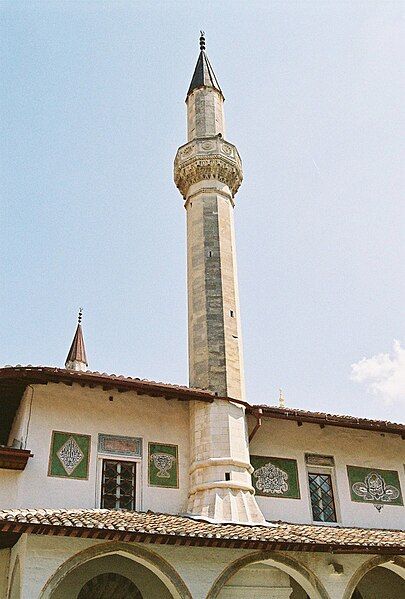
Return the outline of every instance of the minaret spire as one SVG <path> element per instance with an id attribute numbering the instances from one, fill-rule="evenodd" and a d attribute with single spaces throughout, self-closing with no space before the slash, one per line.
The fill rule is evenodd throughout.
<path id="1" fill-rule="evenodd" d="M 85 371 L 88 366 L 83 335 L 81 323 L 82 319 L 83 309 L 80 307 L 78 315 L 78 322 L 75 334 L 68 354 L 66 359 L 65 366 L 66 369 L 74 370 L 79 371 Z"/>
<path id="2" fill-rule="evenodd" d="M 223 97 L 221 89 L 205 50 L 206 46 L 204 31 L 200 31 L 199 46 L 200 44 L 200 52 L 194 72 L 187 95 L 187 98 L 194 89 L 202 87 L 211 87 L 217 90 Z"/>
<path id="3" fill-rule="evenodd" d="M 174 172 L 175 182 L 185 201 L 187 225 L 189 374 L 190 386 L 211 390 L 222 397 L 244 400 L 244 384 L 240 319 L 236 269 L 236 258 L 233 213 L 236 193 L 242 181 L 242 164 L 236 147 L 225 140 L 224 113 L 223 109 L 224 97 L 205 51 L 205 35 L 201 31 L 200 52 L 186 100 L 188 121 L 188 142 L 179 148 L 175 159 Z M 190 482 L 188 513 L 224 521 L 262 523 L 264 519 L 256 502 L 252 485 L 245 408 L 242 404 L 218 399 L 210 403 L 190 401 L 191 453 Z"/>

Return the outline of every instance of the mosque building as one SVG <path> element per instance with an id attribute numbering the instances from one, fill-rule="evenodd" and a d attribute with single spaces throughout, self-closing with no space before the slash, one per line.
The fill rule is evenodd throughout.
<path id="1" fill-rule="evenodd" d="M 184 200 L 187 224 L 189 387 L 90 371 L 88 366 L 80 313 L 76 331 L 64 367 L 7 366 L 0 369 L 0 599 L 400 599 L 405 597 L 405 424 L 292 409 L 284 406 L 257 405 L 245 395 L 241 326 L 238 291 L 233 213 L 237 205 L 236 195 L 243 178 L 241 158 L 236 147 L 226 139 L 223 93 L 206 52 L 202 33 L 198 59 L 187 95 L 187 142 L 178 149 L 174 164 L 174 180 Z"/>

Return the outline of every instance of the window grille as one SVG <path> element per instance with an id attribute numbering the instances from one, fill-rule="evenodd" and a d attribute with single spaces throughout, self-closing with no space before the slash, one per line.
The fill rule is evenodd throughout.
<path id="1" fill-rule="evenodd" d="M 101 504 L 101 508 L 114 509 L 135 509 L 136 473 L 136 463 L 129 461 L 103 460 L 102 477 Z"/>
<path id="2" fill-rule="evenodd" d="M 314 521 L 325 522 L 337 522 L 331 475 L 320 473 L 309 473 L 308 476 L 313 517 Z"/>

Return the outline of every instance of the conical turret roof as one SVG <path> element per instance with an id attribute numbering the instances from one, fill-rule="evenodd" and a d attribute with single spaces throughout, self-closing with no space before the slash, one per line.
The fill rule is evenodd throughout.
<path id="1" fill-rule="evenodd" d="M 76 370 L 83 369 L 88 366 L 83 335 L 81 324 L 82 312 L 81 309 L 79 312 L 78 323 L 74 337 L 69 351 L 66 359 L 65 366 L 68 369 L 72 369 Z"/>
<path id="2" fill-rule="evenodd" d="M 187 96 L 195 89 L 202 86 L 211 87 L 219 91 L 223 95 L 217 79 L 214 72 L 207 55 L 205 51 L 205 38 L 203 32 L 201 32 L 200 43 L 200 52 L 194 72 L 187 94 Z"/>

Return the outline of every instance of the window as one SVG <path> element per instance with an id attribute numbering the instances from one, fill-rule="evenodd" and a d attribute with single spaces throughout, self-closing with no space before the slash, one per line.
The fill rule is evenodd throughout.
<path id="1" fill-rule="evenodd" d="M 102 462 L 101 508 L 110 509 L 135 509 L 136 493 L 136 462 L 105 459 Z"/>
<path id="2" fill-rule="evenodd" d="M 336 512 L 333 492 L 332 479 L 331 474 L 310 472 L 308 474 L 312 512 L 314 521 L 321 522 L 337 522 Z"/>
<path id="3" fill-rule="evenodd" d="M 229 310 L 229 313 L 230 317 L 234 317 L 234 311 L 233 310 Z"/>

